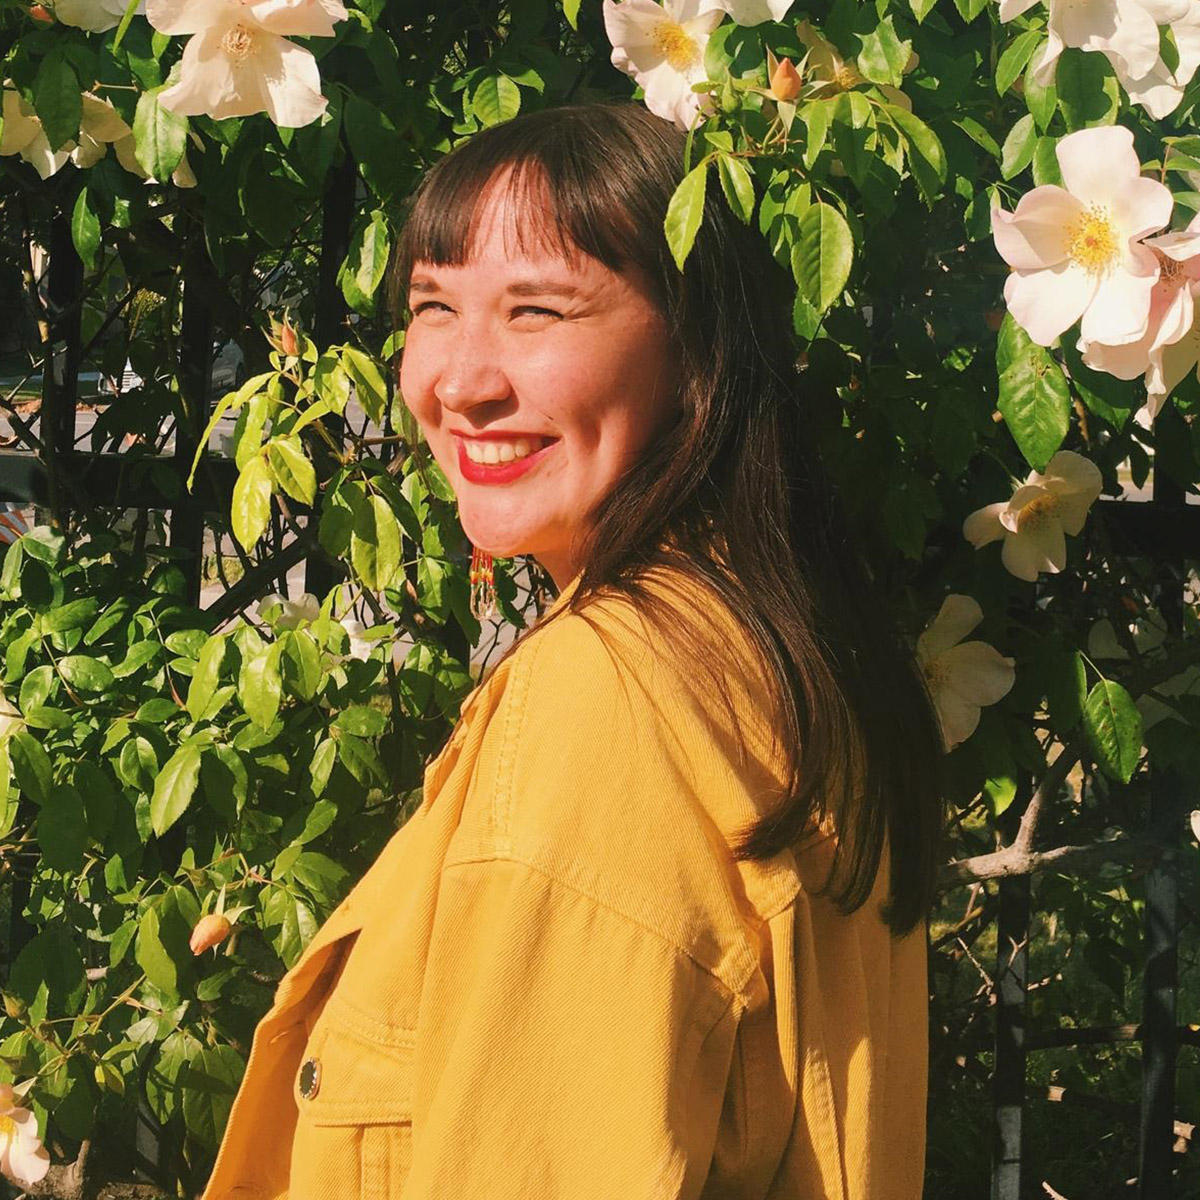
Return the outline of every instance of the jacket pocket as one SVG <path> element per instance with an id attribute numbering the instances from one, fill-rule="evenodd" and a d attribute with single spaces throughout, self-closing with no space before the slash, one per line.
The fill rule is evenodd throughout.
<path id="1" fill-rule="evenodd" d="M 314 1026 L 293 1085 L 299 1115 L 293 1148 L 289 1200 L 326 1200 L 331 1196 L 369 1200 L 396 1200 L 412 1164 L 412 1117 L 413 1031 L 361 1024 L 339 1006 L 329 1005 Z"/>

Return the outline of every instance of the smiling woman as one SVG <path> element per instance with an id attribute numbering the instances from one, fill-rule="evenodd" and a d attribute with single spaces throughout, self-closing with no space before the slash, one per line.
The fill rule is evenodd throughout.
<path id="1" fill-rule="evenodd" d="M 683 170 L 684 136 L 636 106 L 586 106 L 541 112 L 486 131 L 440 162 L 416 197 L 393 270 L 398 310 L 409 321 L 400 378 L 403 395 L 457 495 L 465 530 L 484 552 L 537 557 L 561 589 L 553 607 L 468 698 L 451 742 L 427 770 L 421 806 L 287 976 L 256 1042 L 206 1197 L 558 1200 L 745 1197 L 916 1200 L 922 1188 L 926 1061 L 925 922 L 938 839 L 940 733 L 912 662 L 891 632 L 806 439 L 788 320 L 771 259 L 716 198 L 683 273 L 676 270 L 662 235 L 664 212 Z"/>

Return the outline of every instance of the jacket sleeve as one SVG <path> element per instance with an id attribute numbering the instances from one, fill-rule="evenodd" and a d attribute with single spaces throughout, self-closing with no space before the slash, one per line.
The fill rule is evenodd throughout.
<path id="1" fill-rule="evenodd" d="M 402 1200 L 613 1200 L 659 1200 L 698 1197 L 708 1172 L 737 1032 L 739 1005 L 724 985 L 670 942 L 538 868 L 507 857 L 455 863 L 443 870 L 419 1016 L 414 1064 L 413 1157 Z"/>

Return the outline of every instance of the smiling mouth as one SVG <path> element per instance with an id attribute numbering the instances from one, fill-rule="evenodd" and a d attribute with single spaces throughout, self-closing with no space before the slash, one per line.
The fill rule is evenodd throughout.
<path id="1" fill-rule="evenodd" d="M 539 437 L 508 440 L 489 439 L 485 440 L 462 439 L 466 455 L 471 462 L 484 465 L 493 465 L 511 462 L 528 457 L 549 445 L 556 439 Z"/>

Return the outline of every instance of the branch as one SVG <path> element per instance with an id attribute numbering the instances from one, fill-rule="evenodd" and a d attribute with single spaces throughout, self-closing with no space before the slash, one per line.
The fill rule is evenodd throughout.
<path id="1" fill-rule="evenodd" d="M 1041 852 L 1024 849 L 1013 844 L 999 851 L 966 859 L 952 861 L 939 869 L 937 887 L 939 893 L 976 881 L 1031 874 L 1051 870 L 1070 870 L 1075 873 L 1082 867 L 1094 866 L 1109 862 L 1134 862 L 1144 858 L 1149 865 L 1167 848 L 1160 842 L 1145 836 L 1127 836 L 1087 845 L 1062 846 Z"/>

